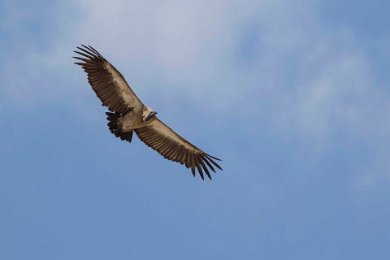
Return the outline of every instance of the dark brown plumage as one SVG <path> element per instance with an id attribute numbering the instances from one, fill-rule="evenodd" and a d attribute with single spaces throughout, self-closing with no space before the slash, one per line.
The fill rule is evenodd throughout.
<path id="1" fill-rule="evenodd" d="M 178 135 L 171 129 L 158 119 L 156 119 L 148 125 L 140 128 L 134 129 L 137 135 L 145 144 L 158 152 L 167 159 L 184 164 L 187 168 L 191 168 L 194 176 L 195 176 L 195 166 L 203 180 L 204 179 L 202 168 L 211 180 L 211 175 L 206 165 L 213 171 L 215 172 L 214 166 L 222 170 L 222 169 L 214 160 L 221 160 L 207 154 Z M 192 149 L 185 148 L 187 146 L 191 147 Z"/>
<path id="2" fill-rule="evenodd" d="M 113 66 L 98 52 L 90 46 L 81 45 L 83 47 L 77 47 L 76 53 L 81 56 L 73 57 L 80 61 L 74 62 L 81 66 L 88 75 L 88 81 L 103 105 L 108 107 L 111 112 L 107 112 L 108 127 L 114 135 L 131 143 L 133 132 L 135 131 L 137 135 L 145 144 L 158 152 L 165 158 L 182 164 L 191 169 L 193 175 L 195 176 L 195 168 L 203 180 L 205 174 L 211 179 L 210 170 L 215 172 L 215 167 L 222 170 L 216 161 L 221 160 L 204 152 L 180 136 L 158 119 L 155 112 L 141 102 L 135 94 L 119 71 Z"/>

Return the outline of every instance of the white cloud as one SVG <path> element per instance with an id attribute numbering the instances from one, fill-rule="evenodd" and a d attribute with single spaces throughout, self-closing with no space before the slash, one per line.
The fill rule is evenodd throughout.
<path id="1" fill-rule="evenodd" d="M 1 74 L 7 85 L 1 89 L 6 97 L 18 103 L 34 104 L 43 100 L 55 100 L 70 97 L 74 100 L 83 99 L 90 92 L 79 86 L 86 81 L 75 74 L 76 68 L 71 62 L 71 52 L 78 43 L 90 44 L 96 47 L 120 69 L 139 94 L 148 103 L 175 109 L 171 104 L 174 99 L 180 106 L 193 101 L 193 105 L 214 115 L 234 114 L 237 121 L 272 124 L 282 131 L 295 131 L 321 139 L 328 136 L 334 130 L 351 124 L 355 127 L 361 127 L 361 123 L 378 111 L 388 107 L 375 101 L 379 95 L 366 58 L 357 47 L 353 36 L 348 29 L 329 28 L 318 18 L 317 7 L 310 1 L 301 1 L 299 5 L 288 1 L 246 1 L 240 2 L 218 1 L 174 1 L 160 2 L 116 0 L 112 2 L 84 0 L 79 2 L 81 11 L 78 24 L 58 40 L 50 39 L 51 47 L 47 50 L 32 49 L 27 55 L 19 56 L 2 67 Z M 257 111 L 257 117 L 247 111 Z M 372 105 L 385 107 L 367 108 Z M 211 103 L 214 109 L 208 108 Z"/>
<path id="2" fill-rule="evenodd" d="M 0 107 L 9 105 L 27 107 L 58 103 L 70 104 L 86 117 L 97 101 L 89 107 L 84 103 L 92 94 L 80 69 L 71 63 L 72 50 L 80 43 L 92 44 L 123 73 L 143 100 L 155 109 L 164 108 L 164 118 L 179 117 L 184 126 L 190 128 L 194 125 L 182 110 L 201 112 L 204 119 L 218 115 L 220 127 L 226 127 L 232 124 L 243 126 L 240 133 L 248 133 L 255 144 L 260 129 L 265 125 L 281 138 L 303 138 L 318 144 L 318 148 L 325 150 L 334 144 L 333 138 L 341 134 L 350 138 L 346 143 L 361 144 L 369 150 L 372 157 L 367 162 L 367 168 L 362 169 L 353 176 L 351 182 L 356 189 L 367 189 L 389 177 L 388 156 L 388 145 L 382 140 L 388 140 L 390 131 L 389 104 L 389 94 L 383 86 L 378 86 L 369 59 L 359 46 L 354 36 L 348 28 L 338 28 L 329 26 L 319 18 L 317 7 L 310 1 L 293 2 L 289 1 L 173 1 L 159 2 L 114 0 L 109 2 L 98 0 L 83 0 L 77 3 L 79 12 L 73 23 L 62 22 L 61 32 L 47 39 L 48 47 L 43 48 L 24 36 L 23 30 L 11 16 L 2 21 L 15 24 L 21 38 L 27 45 L 16 45 L 8 51 L 6 60 L 0 67 L 2 82 L 0 86 L 1 100 Z M 31 18 L 31 12 L 24 11 L 19 7 L 17 20 Z M 383 43 L 383 49 L 389 56 L 389 48 Z"/>

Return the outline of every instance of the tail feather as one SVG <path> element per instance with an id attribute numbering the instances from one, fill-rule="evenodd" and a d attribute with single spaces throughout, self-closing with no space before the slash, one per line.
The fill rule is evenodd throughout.
<path id="1" fill-rule="evenodd" d="M 129 132 L 123 132 L 121 128 L 119 120 L 121 116 L 121 114 L 117 113 L 106 112 L 108 122 L 107 124 L 112 134 L 114 134 L 117 138 L 118 136 L 121 140 L 125 140 L 131 143 L 133 134 L 133 131 Z"/>

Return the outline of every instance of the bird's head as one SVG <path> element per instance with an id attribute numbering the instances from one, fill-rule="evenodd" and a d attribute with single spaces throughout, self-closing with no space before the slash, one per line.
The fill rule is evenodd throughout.
<path id="1" fill-rule="evenodd" d="M 157 112 L 152 110 L 152 109 L 146 106 L 145 105 L 143 112 L 143 121 L 146 122 L 152 118 L 157 114 Z"/>

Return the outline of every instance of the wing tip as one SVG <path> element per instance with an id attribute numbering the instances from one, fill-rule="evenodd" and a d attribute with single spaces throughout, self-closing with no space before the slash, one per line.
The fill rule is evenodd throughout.
<path id="1" fill-rule="evenodd" d="M 96 49 L 89 45 L 81 44 L 78 47 L 77 45 L 76 50 L 72 51 L 79 55 L 81 55 L 91 60 L 92 59 L 102 60 L 105 61 L 105 59 Z M 77 60 L 77 56 L 72 58 L 76 58 Z"/>
<path id="2" fill-rule="evenodd" d="M 221 161 L 223 160 L 216 157 L 212 156 L 209 154 L 205 153 L 205 155 L 212 158 L 213 159 L 220 161 Z"/>
<path id="3" fill-rule="evenodd" d="M 222 171 L 223 171 L 222 167 L 216 162 L 213 160 L 216 160 L 223 161 L 220 159 L 207 154 L 206 153 L 204 157 L 205 161 L 209 161 L 210 162 L 215 166 Z"/>

